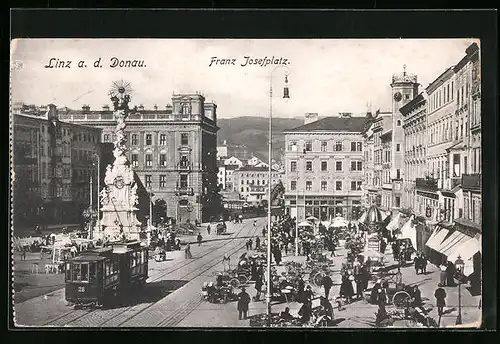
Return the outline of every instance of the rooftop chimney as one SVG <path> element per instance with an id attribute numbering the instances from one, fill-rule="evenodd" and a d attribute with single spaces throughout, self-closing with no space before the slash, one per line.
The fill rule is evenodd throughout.
<path id="1" fill-rule="evenodd" d="M 103 104 L 102 110 L 105 111 L 109 111 L 110 110 L 109 105 L 105 104 L 104 106 Z"/>
<path id="2" fill-rule="evenodd" d="M 90 106 L 88 105 L 83 105 L 82 108 L 83 111 L 90 111 Z"/>
<path id="3" fill-rule="evenodd" d="M 304 124 L 308 124 L 314 122 L 318 120 L 318 113 L 305 113 L 305 117 Z"/>
<path id="4" fill-rule="evenodd" d="M 158 109 L 158 107 L 155 103 L 154 108 L 154 110 L 157 111 Z"/>

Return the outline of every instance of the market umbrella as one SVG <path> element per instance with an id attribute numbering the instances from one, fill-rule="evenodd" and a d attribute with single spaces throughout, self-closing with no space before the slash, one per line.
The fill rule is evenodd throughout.
<path id="1" fill-rule="evenodd" d="M 319 220 L 317 218 L 313 216 L 310 216 L 306 218 L 307 221 L 311 221 L 315 222 Z"/>
<path id="2" fill-rule="evenodd" d="M 361 216 L 358 221 L 360 222 L 358 223 L 363 223 L 365 221 L 367 214 L 366 210 Z"/>
<path id="3" fill-rule="evenodd" d="M 300 227 L 312 227 L 312 226 L 309 222 L 305 221 L 301 222 L 297 225 Z"/>
<path id="4" fill-rule="evenodd" d="M 340 217 L 335 217 L 332 221 L 330 225 L 330 227 L 347 227 L 348 225 L 348 223 L 344 218 Z"/>

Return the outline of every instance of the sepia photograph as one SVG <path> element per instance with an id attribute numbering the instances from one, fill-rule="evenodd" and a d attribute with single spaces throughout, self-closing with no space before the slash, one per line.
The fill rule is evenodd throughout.
<path id="1" fill-rule="evenodd" d="M 13 318 L 17 328 L 279 328 L 408 329 L 479 328 L 482 323 L 482 156 L 481 133 L 481 40 L 476 38 L 374 39 L 100 39 L 24 38 L 11 40 L 10 113 L 11 253 Z"/>

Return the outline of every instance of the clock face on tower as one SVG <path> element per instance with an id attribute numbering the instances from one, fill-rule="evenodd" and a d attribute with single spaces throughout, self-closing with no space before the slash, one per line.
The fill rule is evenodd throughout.
<path id="1" fill-rule="evenodd" d="M 396 92 L 394 95 L 394 100 L 398 102 L 401 101 L 402 97 L 402 94 L 400 92 Z"/>

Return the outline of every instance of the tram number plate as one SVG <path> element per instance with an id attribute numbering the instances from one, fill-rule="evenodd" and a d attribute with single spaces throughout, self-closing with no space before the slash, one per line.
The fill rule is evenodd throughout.
<path id="1" fill-rule="evenodd" d="M 80 286 L 79 288 L 78 286 L 78 292 L 82 293 L 85 292 L 85 287 L 84 286 Z"/>

